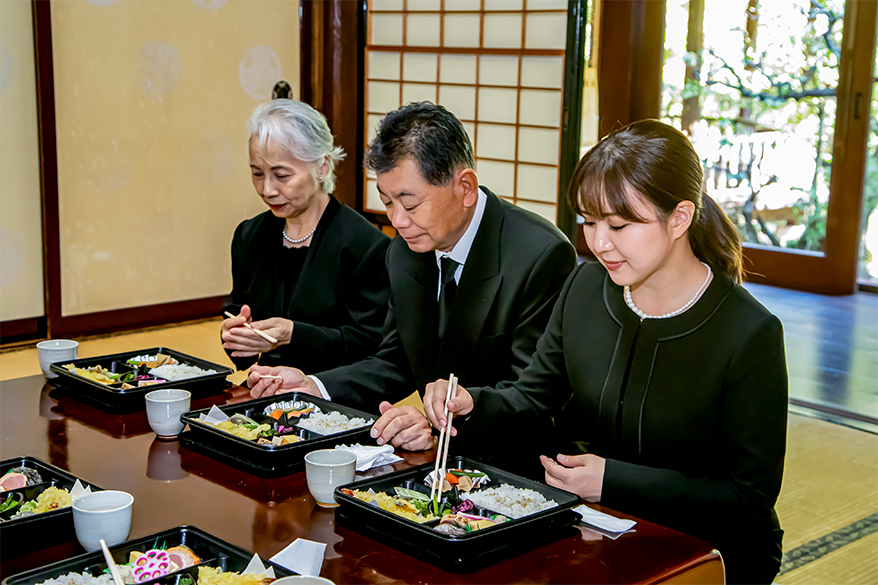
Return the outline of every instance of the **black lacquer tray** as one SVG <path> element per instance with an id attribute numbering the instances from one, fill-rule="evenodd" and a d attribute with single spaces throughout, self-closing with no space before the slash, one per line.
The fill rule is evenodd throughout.
<path id="1" fill-rule="evenodd" d="M 75 539 L 71 506 L 15 519 L 10 519 L 18 511 L 18 505 L 15 508 L 0 514 L 0 559 L 7 559 L 18 556 L 24 553 L 52 546 Z M 16 467 L 28 467 L 38 471 L 43 482 L 35 485 L 0 492 L 0 502 L 6 502 L 8 498 L 15 498 L 21 503 L 32 500 L 50 487 L 70 490 L 78 478 L 83 487 L 90 487 L 93 493 L 101 488 L 53 465 L 44 462 L 34 457 L 18 457 L 0 461 L 0 477 Z"/>
<path id="2" fill-rule="evenodd" d="M 428 464 L 337 487 L 334 496 L 340 507 L 335 511 L 340 524 L 450 572 L 470 572 L 498 562 L 524 551 L 532 549 L 579 532 L 570 527 L 582 518 L 571 509 L 581 504 L 579 496 L 499 469 L 464 457 L 451 457 L 446 467 L 482 471 L 490 477 L 490 482 L 478 490 L 496 487 L 504 484 L 536 491 L 548 499 L 557 503 L 554 507 L 460 536 L 452 536 L 434 530 L 438 520 L 420 524 L 344 493 L 343 489 L 382 492 L 393 495 L 395 486 L 419 491 L 429 496 L 430 490 L 423 481 L 435 466 Z M 473 513 L 480 515 L 499 512 L 478 506 Z"/>
<path id="3" fill-rule="evenodd" d="M 164 347 L 154 347 L 145 349 L 89 358 L 62 361 L 51 364 L 50 370 L 59 376 L 51 382 L 72 397 L 82 400 L 112 411 L 132 412 L 145 410 L 145 395 L 151 391 L 166 388 L 182 389 L 191 392 L 194 398 L 223 392 L 230 385 L 226 378 L 233 373 L 231 368 L 217 364 Z M 83 369 L 94 366 L 100 366 L 115 374 L 121 374 L 137 371 L 136 367 L 128 364 L 127 360 L 139 356 L 158 354 L 168 355 L 184 365 L 194 366 L 203 370 L 214 370 L 215 373 L 206 374 L 180 380 L 169 380 L 157 375 L 152 377 L 162 382 L 145 386 L 130 388 L 122 388 L 122 383 L 104 384 L 68 371 L 62 366 L 70 364 Z"/>
<path id="4" fill-rule="evenodd" d="M 237 468 L 242 468 L 255 475 L 266 477 L 277 477 L 300 471 L 304 466 L 304 456 L 311 451 L 322 449 L 330 449 L 339 444 L 373 442 L 370 436 L 371 425 L 325 435 L 297 427 L 294 433 L 302 439 L 298 442 L 279 446 L 261 444 L 227 433 L 198 419 L 201 414 L 207 414 L 210 409 L 206 408 L 186 413 L 180 418 L 189 425 L 189 430 L 180 434 L 180 440 L 186 447 L 223 461 Z M 380 417 L 305 394 L 294 392 L 255 400 L 218 407 L 228 416 L 240 413 L 259 422 L 271 422 L 270 418 L 262 414 L 266 407 L 281 401 L 293 402 L 297 401 L 308 402 L 318 406 L 323 413 L 338 412 L 350 418 L 361 418 L 374 421 Z"/>
<path id="5" fill-rule="evenodd" d="M 142 582 L 166 585 L 182 585 L 190 576 L 192 584 L 197 577 L 199 566 L 219 567 L 224 571 L 239 572 L 245 570 L 254 555 L 194 526 L 181 526 L 162 532 L 109 547 L 114 560 L 118 564 L 129 563 L 129 554 L 133 551 L 143 552 L 156 548 L 166 549 L 177 546 L 184 545 L 193 551 L 202 561 L 198 564 L 155 579 Z M 107 567 L 102 551 L 96 551 L 14 575 L 3 580 L 3 585 L 34 585 L 70 573 L 85 573 L 97 577 L 106 571 Z M 261 559 L 265 568 L 273 568 L 277 578 L 297 574 L 266 559 Z"/>

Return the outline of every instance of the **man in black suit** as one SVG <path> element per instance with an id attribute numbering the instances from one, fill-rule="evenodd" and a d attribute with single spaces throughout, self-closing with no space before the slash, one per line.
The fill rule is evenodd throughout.
<path id="1" fill-rule="evenodd" d="M 428 383 L 453 373 L 467 386 L 496 385 L 513 382 L 530 361 L 562 285 L 576 263 L 575 251 L 565 236 L 546 219 L 502 200 L 477 183 L 471 143 L 461 123 L 443 107 L 424 102 L 408 104 L 386 115 L 365 157 L 368 168 L 376 173 L 380 196 L 398 236 L 391 242 L 386 259 L 392 294 L 378 354 L 349 366 L 340 367 L 311 376 L 290 368 L 252 367 L 249 382 L 252 397 L 299 390 L 372 412 L 378 407 L 382 415 L 371 431 L 379 444 L 388 443 L 413 451 L 432 446 L 431 428 L 422 413 L 412 406 L 395 407 L 391 405 L 418 390 L 422 395 Z M 282 376 L 281 380 L 261 379 L 266 374 Z"/>

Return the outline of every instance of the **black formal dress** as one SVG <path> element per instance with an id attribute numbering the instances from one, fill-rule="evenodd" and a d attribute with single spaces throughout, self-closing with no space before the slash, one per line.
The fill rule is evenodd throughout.
<path id="1" fill-rule="evenodd" d="M 575 251 L 564 234 L 544 218 L 500 199 L 482 186 L 487 196 L 485 210 L 454 294 L 444 335 L 439 340 L 437 292 L 439 273 L 434 252 L 416 253 L 399 236 L 393 240 L 387 255 L 387 267 L 390 278 L 391 300 L 382 343 L 376 355 L 353 365 L 316 374 L 334 401 L 377 413 L 380 401 L 396 402 L 416 390 L 423 394 L 427 384 L 452 373 L 458 377 L 461 385 L 494 385 L 514 381 L 530 361 L 538 338 L 543 332 L 560 289 L 576 262 Z M 470 454 L 502 464 L 493 447 L 485 449 L 474 446 Z M 464 449 L 463 443 L 452 441 L 452 453 Z"/>
<path id="2" fill-rule="evenodd" d="M 545 455 L 591 453 L 606 458 L 601 504 L 700 537 L 719 549 L 725 561 L 728 583 L 770 583 L 780 566 L 782 533 L 774 509 L 781 485 L 785 448 L 788 384 L 781 322 L 741 287 L 717 272 L 703 295 L 689 310 L 673 318 L 640 320 L 624 302 L 622 288 L 613 283 L 603 266 L 596 262 L 581 265 L 566 283 L 532 362 L 511 389 L 469 388 L 476 405 L 458 430 L 473 439 L 519 428 L 536 419 L 556 418 L 557 440 L 543 442 Z"/>
<path id="3" fill-rule="evenodd" d="M 390 239 L 357 213 L 331 197 L 308 247 L 287 249 L 283 244 L 282 233 L 285 220 L 265 212 L 238 225 L 232 243 L 232 266 L 233 288 L 223 308 L 237 315 L 242 305 L 249 304 L 254 322 L 276 316 L 295 322 L 291 342 L 259 357 L 259 364 L 295 366 L 309 372 L 355 362 L 373 354 L 381 340 L 381 329 L 386 316 L 389 291 L 385 255 Z M 255 356 L 250 358 L 232 358 L 238 369 L 245 369 L 257 361 Z"/>

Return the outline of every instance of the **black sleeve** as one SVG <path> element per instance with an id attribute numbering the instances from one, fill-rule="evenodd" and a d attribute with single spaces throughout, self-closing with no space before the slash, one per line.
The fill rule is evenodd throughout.
<path id="1" fill-rule="evenodd" d="M 531 363 L 540 338 L 546 330 L 559 294 L 576 265 L 576 255 L 572 246 L 565 240 L 548 247 L 534 265 L 526 283 L 520 304 L 516 309 L 518 320 L 514 330 L 512 346 L 512 366 L 513 378 L 502 382 L 498 386 L 502 388 L 511 385 Z"/>
<path id="2" fill-rule="evenodd" d="M 382 339 L 382 326 L 385 320 L 389 293 L 388 275 L 385 266 L 385 257 L 390 238 L 378 238 L 364 255 L 355 258 L 348 249 L 343 250 L 341 277 L 345 279 L 340 309 L 345 315 L 345 323 L 338 328 L 321 326 L 295 320 L 291 342 L 272 353 L 278 355 L 280 363 L 297 363 L 297 356 L 310 355 L 308 363 L 298 363 L 299 367 L 312 371 L 318 371 L 356 362 L 374 353 Z"/>
<path id="3" fill-rule="evenodd" d="M 379 403 L 385 400 L 394 403 L 406 397 L 416 390 L 414 378 L 408 366 L 408 359 L 402 347 L 397 330 L 392 297 L 388 305 L 387 317 L 383 329 L 384 335 L 377 354 L 355 364 L 337 368 L 316 374 L 317 378 L 323 383 L 332 401 L 370 412 L 377 412 Z"/>
<path id="4" fill-rule="evenodd" d="M 243 233 L 244 229 L 244 223 L 240 223 L 235 231 L 231 246 L 232 282 L 232 290 L 223 303 L 223 319 L 226 311 L 238 315 L 247 298 L 248 292 L 245 288 L 252 278 L 252 259 L 248 259 Z M 225 351 L 238 370 L 245 370 L 258 361 L 258 356 L 246 357 L 231 357 L 232 350 L 226 348 Z"/>
<path id="5" fill-rule="evenodd" d="M 532 428 L 550 424 L 551 419 L 570 398 L 571 390 L 565 362 L 562 329 L 564 310 L 572 284 L 579 272 L 578 268 L 567 279 L 552 309 L 548 324 L 536 344 L 536 349 L 529 363 L 514 383 L 494 388 L 467 388 L 474 400 L 474 409 L 458 427 L 461 437 L 468 441 L 485 440 L 509 428 Z"/>

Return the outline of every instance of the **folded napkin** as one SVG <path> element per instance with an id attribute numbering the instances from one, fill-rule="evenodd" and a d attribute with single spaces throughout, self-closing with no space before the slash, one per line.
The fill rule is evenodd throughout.
<path id="1" fill-rule="evenodd" d="M 272 579 L 276 579 L 276 576 L 273 568 L 269 567 L 267 571 L 258 554 L 254 554 L 254 555 L 242 574 L 261 574 Z"/>
<path id="2" fill-rule="evenodd" d="M 357 457 L 357 471 L 364 471 L 370 468 L 395 463 L 404 459 L 395 455 L 393 445 L 373 446 L 364 446 L 360 444 L 355 444 L 350 446 L 344 445 L 336 445 L 335 449 L 353 452 Z"/>
<path id="3" fill-rule="evenodd" d="M 74 486 L 70 489 L 70 494 L 73 500 L 75 500 L 82 496 L 87 495 L 92 493 L 90 486 L 83 487 L 83 486 L 79 479 L 76 479 Z"/>
<path id="4" fill-rule="evenodd" d="M 299 538 L 269 559 L 273 562 L 302 575 L 319 576 L 322 566 L 326 544 Z"/>
<path id="5" fill-rule="evenodd" d="M 619 533 L 624 532 L 632 528 L 636 523 L 635 521 L 616 518 L 590 508 L 584 505 L 580 505 L 572 510 L 582 515 L 582 522 L 599 528 L 608 532 Z"/>
<path id="6" fill-rule="evenodd" d="M 199 414 L 199 420 L 206 423 L 217 424 L 229 420 L 229 417 L 218 408 L 214 405 L 213 405 L 207 415 L 203 414 Z"/>

